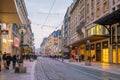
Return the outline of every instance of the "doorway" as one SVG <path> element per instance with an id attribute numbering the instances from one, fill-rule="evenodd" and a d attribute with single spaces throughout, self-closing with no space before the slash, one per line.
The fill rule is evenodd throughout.
<path id="1" fill-rule="evenodd" d="M 101 62 L 101 43 L 96 43 L 96 60 L 97 62 Z"/>
<path id="2" fill-rule="evenodd" d="M 96 61 L 100 62 L 101 60 L 101 50 L 96 50 Z"/>

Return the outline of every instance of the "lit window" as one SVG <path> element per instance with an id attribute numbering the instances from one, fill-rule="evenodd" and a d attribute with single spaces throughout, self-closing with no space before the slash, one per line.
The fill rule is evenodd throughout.
<path id="1" fill-rule="evenodd" d="M 103 9 L 105 13 L 108 9 L 108 5 L 107 2 L 108 1 L 104 2 Z"/>
<path id="2" fill-rule="evenodd" d="M 101 16 L 100 15 L 100 8 L 97 8 L 97 17 Z"/>

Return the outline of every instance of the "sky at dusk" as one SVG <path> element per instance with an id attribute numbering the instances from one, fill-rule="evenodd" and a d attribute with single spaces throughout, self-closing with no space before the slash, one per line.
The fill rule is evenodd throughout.
<path id="1" fill-rule="evenodd" d="M 40 47 L 40 43 L 41 43 L 44 37 L 46 37 L 55 30 L 59 29 L 60 28 L 63 21 L 64 16 L 66 12 L 67 8 L 72 2 L 72 0 L 25 0 L 26 7 L 28 12 L 28 16 L 31 21 L 32 30 L 34 34 L 35 42 L 34 40 L 35 44 L 35 47 L 38 48 Z"/>

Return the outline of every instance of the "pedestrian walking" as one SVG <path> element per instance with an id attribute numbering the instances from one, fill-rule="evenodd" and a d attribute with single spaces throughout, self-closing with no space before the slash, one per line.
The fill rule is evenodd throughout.
<path id="1" fill-rule="evenodd" d="M 79 62 L 81 62 L 81 55 L 79 55 Z"/>
<path id="2" fill-rule="evenodd" d="M 81 60 L 84 61 L 84 55 L 82 53 L 81 58 Z"/>
<path id="3" fill-rule="evenodd" d="M 16 54 L 16 62 L 18 63 L 20 59 L 20 55 L 18 54 Z"/>
<path id="4" fill-rule="evenodd" d="M 1 56 L 2 58 L 2 52 L 0 50 L 0 72 L 1 70 L 2 60 Z"/>
<path id="5" fill-rule="evenodd" d="M 62 61 L 63 63 L 64 61 L 64 55 L 63 54 L 61 55 Z"/>
<path id="6" fill-rule="evenodd" d="M 79 58 L 78 54 L 77 56 L 76 54 L 76 62 L 78 62 Z"/>
<path id="7" fill-rule="evenodd" d="M 2 57 L 3 63 L 4 68 L 6 68 L 6 53 L 5 51 Z"/>
<path id="8" fill-rule="evenodd" d="M 13 69 L 15 69 L 16 65 L 17 59 L 16 55 L 14 54 L 12 58 L 13 65 Z"/>
<path id="9" fill-rule="evenodd" d="M 6 62 L 7 64 L 6 69 L 10 70 L 9 69 L 10 64 L 11 62 L 11 58 L 12 60 L 10 53 L 8 53 L 6 57 Z"/>
<path id="10" fill-rule="evenodd" d="M 95 61 L 95 55 L 93 55 L 92 58 L 92 62 Z"/>

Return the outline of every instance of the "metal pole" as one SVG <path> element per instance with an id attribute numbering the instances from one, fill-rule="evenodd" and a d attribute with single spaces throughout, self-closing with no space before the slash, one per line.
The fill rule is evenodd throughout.
<path id="1" fill-rule="evenodd" d="M 20 63 L 23 63 L 23 54 L 22 56 L 23 52 L 23 38 L 24 40 L 23 36 L 23 32 L 21 32 L 21 37 L 20 50 L 21 50 L 20 57 Z"/>
<path id="2" fill-rule="evenodd" d="M 110 39 L 111 37 L 110 42 L 110 55 L 109 53 L 110 58 L 109 59 L 111 60 L 109 60 L 111 64 L 113 62 L 112 53 L 113 55 L 112 45 L 113 39 L 112 30 L 112 26 L 110 24 Z"/>

